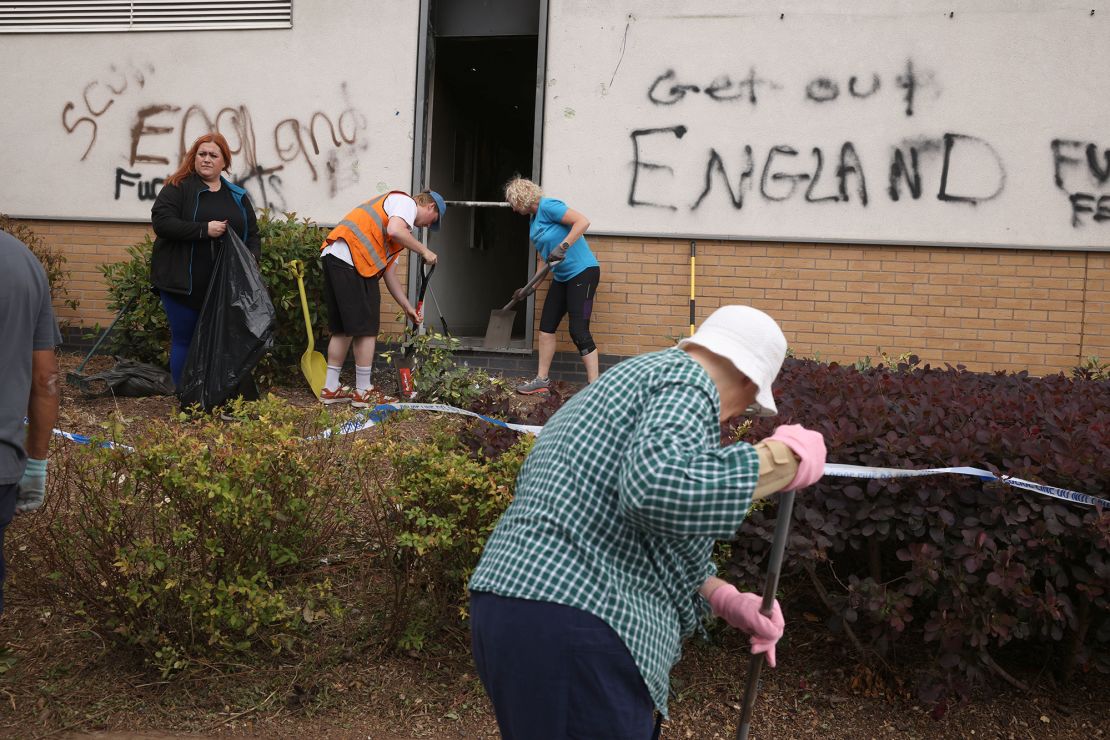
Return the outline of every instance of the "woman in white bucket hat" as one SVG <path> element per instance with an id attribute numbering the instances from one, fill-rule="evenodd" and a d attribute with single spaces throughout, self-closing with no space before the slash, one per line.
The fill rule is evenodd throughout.
<path id="1" fill-rule="evenodd" d="M 742 413 L 776 414 L 772 383 L 785 357 L 787 341 L 771 316 L 748 306 L 726 306 L 714 312 L 694 335 L 672 348 L 623 361 L 573 397 L 547 423 L 518 475 L 514 499 L 489 539 L 471 582 L 472 649 L 480 678 L 492 700 L 503 737 L 537 739 L 570 737 L 647 738 L 657 734 L 667 707 L 670 670 L 680 657 L 682 640 L 700 629 L 710 611 L 752 636 L 752 652 L 766 652 L 770 666 L 784 623 L 777 602 L 771 619 L 759 615 L 760 595 L 740 592 L 716 576 L 711 557 L 715 540 L 733 537 L 755 498 L 812 484 L 821 476 L 826 456 L 822 435 L 795 425 L 782 426 L 759 444 L 720 445 L 719 423 Z"/>

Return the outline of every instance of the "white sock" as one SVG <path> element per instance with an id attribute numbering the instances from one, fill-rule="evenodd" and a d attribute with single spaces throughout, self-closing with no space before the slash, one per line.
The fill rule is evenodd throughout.
<path id="1" fill-rule="evenodd" d="M 338 390 L 340 382 L 339 378 L 341 370 L 341 366 L 334 366 L 328 365 L 324 387 L 332 391 Z"/>
<path id="2" fill-rule="evenodd" d="M 372 388 L 372 366 L 368 367 L 361 367 L 356 365 L 355 369 L 356 379 L 356 390 L 368 390 Z"/>

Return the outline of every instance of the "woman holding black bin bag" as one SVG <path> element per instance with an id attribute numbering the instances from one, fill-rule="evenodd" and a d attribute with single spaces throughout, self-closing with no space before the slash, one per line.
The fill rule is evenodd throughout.
<path id="1" fill-rule="evenodd" d="M 181 391 L 182 374 L 213 273 L 231 230 L 240 237 L 256 260 L 260 257 L 260 238 L 254 208 L 245 190 L 226 179 L 221 173 L 230 169 L 231 155 L 226 139 L 218 133 L 209 133 L 199 137 L 191 146 L 178 169 L 168 177 L 152 208 L 152 225 L 156 236 L 151 261 L 151 280 L 154 291 L 160 296 L 171 331 L 170 370 L 175 383 Z M 248 375 L 244 384 L 245 395 L 258 397 Z"/>

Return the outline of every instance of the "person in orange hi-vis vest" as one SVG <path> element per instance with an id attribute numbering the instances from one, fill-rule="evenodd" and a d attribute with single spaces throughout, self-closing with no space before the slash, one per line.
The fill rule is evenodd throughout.
<path id="1" fill-rule="evenodd" d="M 408 300 L 393 267 L 403 248 L 418 254 L 429 266 L 436 263 L 437 255 L 412 235 L 412 230 L 423 226 L 437 231 L 446 210 L 446 203 L 438 192 L 425 191 L 413 196 L 401 191 L 389 191 L 357 206 L 328 234 L 321 248 L 326 302 L 331 333 L 327 356 L 327 376 L 320 396 L 323 404 L 350 403 L 355 407 L 363 408 L 394 401 L 375 390 L 372 381 L 372 365 L 380 321 L 380 280 L 384 279 L 386 287 L 408 318 L 418 325 L 423 319 Z M 356 381 L 354 390 L 339 383 L 340 370 L 353 343 Z"/>

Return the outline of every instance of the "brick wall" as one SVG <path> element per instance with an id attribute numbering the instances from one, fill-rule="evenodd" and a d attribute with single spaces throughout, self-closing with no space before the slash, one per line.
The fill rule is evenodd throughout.
<path id="1" fill-rule="evenodd" d="M 1069 252 L 962 248 L 804 244 L 698 240 L 696 264 L 696 315 L 699 322 L 724 303 L 746 303 L 766 311 L 779 320 L 796 355 L 851 363 L 865 356 L 913 352 L 932 365 L 963 364 L 972 370 L 1027 369 L 1034 375 L 1065 371 L 1093 355 L 1110 360 L 1110 254 L 1103 252 Z M 689 331 L 689 240 L 595 237 L 589 239 L 603 269 L 592 325 L 600 352 L 627 356 L 669 345 Z M 563 326 L 558 350 L 573 351 Z"/>
<path id="2" fill-rule="evenodd" d="M 1110 253 L 926 247 L 839 245 L 697 240 L 696 311 L 698 322 L 723 303 L 748 303 L 778 318 L 796 354 L 852 363 L 862 357 L 913 352 L 932 365 L 963 364 L 974 370 L 1028 369 L 1033 375 L 1065 371 L 1092 355 L 1110 360 Z M 593 236 L 589 240 L 603 267 L 592 325 L 595 339 L 603 355 L 628 356 L 669 346 L 688 332 L 689 240 Z M 81 303 L 76 314 L 59 305 L 59 317 L 85 326 L 112 320 L 97 264 L 126 259 L 126 247 L 143 239 L 149 225 L 63 221 L 27 221 L 29 226 L 68 256 L 70 295 Z M 395 333 L 402 327 L 392 319 L 396 311 L 383 305 L 383 331 Z M 559 352 L 575 352 L 563 323 L 559 337 Z M 536 305 L 541 305 L 547 291 L 541 287 Z"/>
<path id="3" fill-rule="evenodd" d="M 59 320 L 77 325 L 91 326 L 98 323 L 104 325 L 114 319 L 114 313 L 108 309 L 108 299 L 99 265 L 127 259 L 127 247 L 140 242 L 150 230 L 149 224 L 40 220 L 28 220 L 23 222 L 40 236 L 45 242 L 61 251 L 67 258 L 66 268 L 70 274 L 68 284 L 69 298 L 78 300 L 79 304 L 75 312 L 56 299 L 56 311 Z"/>

